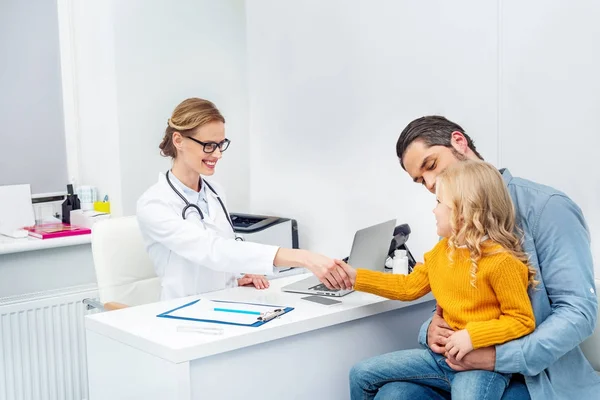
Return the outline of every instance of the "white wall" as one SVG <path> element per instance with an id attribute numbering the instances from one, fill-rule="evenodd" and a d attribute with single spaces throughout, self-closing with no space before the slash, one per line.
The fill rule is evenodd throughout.
<path id="1" fill-rule="evenodd" d="M 72 157 L 69 167 L 70 176 L 79 184 L 85 184 L 97 186 L 101 195 L 109 194 L 111 203 L 111 212 L 116 215 L 121 215 L 123 211 L 121 184 L 122 180 L 120 158 L 117 93 L 114 54 L 114 35 L 112 25 L 112 8 L 110 2 L 80 2 L 62 1 L 59 10 L 63 35 L 61 39 L 63 71 L 68 70 L 72 71 L 70 87 L 66 87 L 64 95 L 71 107 L 65 106 L 66 127 L 70 128 L 67 144 L 69 153 L 78 153 L 77 159 Z"/>
<path id="2" fill-rule="evenodd" d="M 254 212 L 291 216 L 298 219 L 301 246 L 335 256 L 347 256 L 355 230 L 390 217 L 409 224 L 413 230 L 409 244 L 418 258 L 435 243 L 434 198 L 430 193 L 414 184 L 400 166 L 395 153 L 395 145 L 401 131 L 410 120 L 423 115 L 437 113 L 453 117 L 473 133 L 480 151 L 491 162 L 496 162 L 497 126 L 497 27 L 496 4 L 486 2 L 464 2 L 364 1 L 352 0 L 287 2 L 265 0 L 247 2 L 249 69 L 251 113 L 251 205 Z"/>
<path id="3" fill-rule="evenodd" d="M 179 102 L 189 97 L 202 97 L 214 102 L 226 118 L 226 133 L 233 143 L 219 164 L 215 178 L 226 187 L 230 210 L 247 209 L 249 195 L 248 148 L 248 101 L 246 73 L 245 12 L 243 0 L 214 1 L 210 0 L 196 1 L 136 0 L 124 2 L 120 1 L 114 9 L 115 45 L 119 114 L 119 120 L 124 213 L 134 213 L 136 201 L 146 188 L 155 182 L 159 171 L 166 171 L 170 164 L 158 155 L 158 147 L 172 111 Z"/>
<path id="4" fill-rule="evenodd" d="M 554 186 L 570 195 L 583 208 L 594 238 L 600 237 L 600 213 L 596 204 L 600 193 L 600 175 L 592 164 L 599 143 L 596 120 L 600 114 L 600 58 L 597 51 L 599 3 L 591 1 L 576 4 L 559 0 L 522 3 L 515 0 L 490 2 L 398 1 L 305 1 L 298 3 L 266 0 L 247 2 L 251 122 L 251 204 L 254 211 L 294 216 L 300 221 L 301 245 L 330 255 L 347 255 L 353 231 L 360 227 L 392 216 L 412 226 L 413 234 L 409 242 L 417 258 L 435 242 L 431 195 L 411 183 L 396 161 L 394 142 L 408 121 L 425 114 L 440 113 L 460 123 L 475 140 L 484 158 L 497 165 L 509 167 L 514 174 Z M 600 238 L 592 243 L 596 260 L 600 259 Z"/>
<path id="5" fill-rule="evenodd" d="M 229 210 L 247 211 L 249 202 L 248 141 L 248 97 L 246 73 L 245 13 L 243 0 L 199 1 L 132 0 L 101 2 L 71 2 L 74 60 L 77 77 L 74 84 L 77 101 L 75 117 L 78 121 L 80 154 L 78 182 L 97 185 L 102 193 L 109 193 L 114 213 L 128 215 L 135 213 L 135 204 L 140 195 L 155 182 L 159 173 L 168 170 L 170 162 L 159 155 L 158 145 L 162 139 L 167 121 L 177 103 L 189 97 L 203 97 L 215 102 L 227 120 L 226 134 L 233 141 L 214 177 L 227 187 Z"/>
<path id="6" fill-rule="evenodd" d="M 600 18 L 600 3 L 592 0 L 572 2 L 558 0 L 529 2 L 513 0 L 502 2 L 501 17 L 502 24 L 501 51 L 501 126 L 500 159 L 514 174 L 547 184 L 565 192 L 582 208 L 592 234 L 592 249 L 595 260 L 597 277 L 600 277 L 600 173 L 596 163 L 600 146 L 599 132 L 600 104 L 600 26 L 597 22 Z"/>
<path id="7" fill-rule="evenodd" d="M 3 152 L 0 162 L 0 185 L 30 184 L 32 194 L 49 193 L 66 190 L 67 178 L 67 170 L 62 99 L 60 57 L 56 0 L 36 0 L 25 2 L 17 0 L 0 0 L 0 52 L 1 56 L 0 77 L 0 119 L 1 123 L 0 140 Z"/>

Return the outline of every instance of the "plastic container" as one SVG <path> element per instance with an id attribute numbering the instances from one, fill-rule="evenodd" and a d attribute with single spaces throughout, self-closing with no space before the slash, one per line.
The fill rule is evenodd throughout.
<path id="1" fill-rule="evenodd" d="M 110 202 L 106 201 L 97 201 L 93 203 L 93 209 L 96 211 L 106 213 L 110 213 Z"/>
<path id="2" fill-rule="evenodd" d="M 409 271 L 407 270 L 409 265 L 405 250 L 397 250 L 394 252 L 393 267 L 393 274 L 401 274 L 408 275 Z"/>

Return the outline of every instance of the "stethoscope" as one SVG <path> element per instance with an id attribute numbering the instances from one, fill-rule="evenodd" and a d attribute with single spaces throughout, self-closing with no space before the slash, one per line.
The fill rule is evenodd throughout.
<path id="1" fill-rule="evenodd" d="M 182 217 L 185 221 L 187 211 L 191 208 L 197 211 L 202 221 L 204 221 L 204 215 L 198 205 L 190 203 L 175 187 L 172 183 L 169 177 L 170 170 L 165 173 L 167 182 L 173 191 L 184 201 L 185 205 L 182 211 Z M 205 184 L 216 196 L 227 219 L 233 231 L 235 236 L 235 240 L 240 241 L 244 240 L 242 237 L 235 235 L 235 231 L 233 223 L 231 218 L 223 202 L 213 187 L 207 182 L 200 177 L 201 184 Z"/>

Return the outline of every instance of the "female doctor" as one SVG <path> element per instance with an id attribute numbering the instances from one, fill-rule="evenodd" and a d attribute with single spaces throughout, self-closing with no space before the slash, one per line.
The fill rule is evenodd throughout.
<path id="1" fill-rule="evenodd" d="M 137 215 L 142 235 L 150 257 L 161 280 L 163 300 L 188 296 L 235 286 L 252 285 L 259 289 L 269 287 L 264 275 L 273 273 L 276 267 L 304 267 L 311 271 L 329 288 L 351 288 L 351 283 L 345 272 L 330 258 L 304 250 L 283 248 L 238 240 L 234 232 L 232 221 L 227 211 L 223 188 L 214 182 L 205 180 L 202 176 L 211 176 L 231 141 L 225 137 L 224 118 L 211 101 L 191 97 L 177 106 L 168 122 L 164 138 L 159 146 L 162 155 L 173 159 L 172 168 L 159 176 L 158 182 L 151 187 L 142 195 L 137 204 Z"/>

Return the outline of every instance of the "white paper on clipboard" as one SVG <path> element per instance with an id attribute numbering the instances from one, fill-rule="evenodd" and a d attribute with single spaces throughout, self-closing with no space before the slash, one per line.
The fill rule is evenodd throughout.
<path id="1" fill-rule="evenodd" d="M 210 320 L 227 323 L 250 325 L 258 321 L 258 317 L 263 313 L 271 313 L 280 308 L 278 307 L 232 302 L 213 301 L 203 299 L 193 304 L 168 313 L 173 317 L 197 319 L 198 320 Z M 219 310 L 230 310 L 228 311 L 217 311 Z"/>

